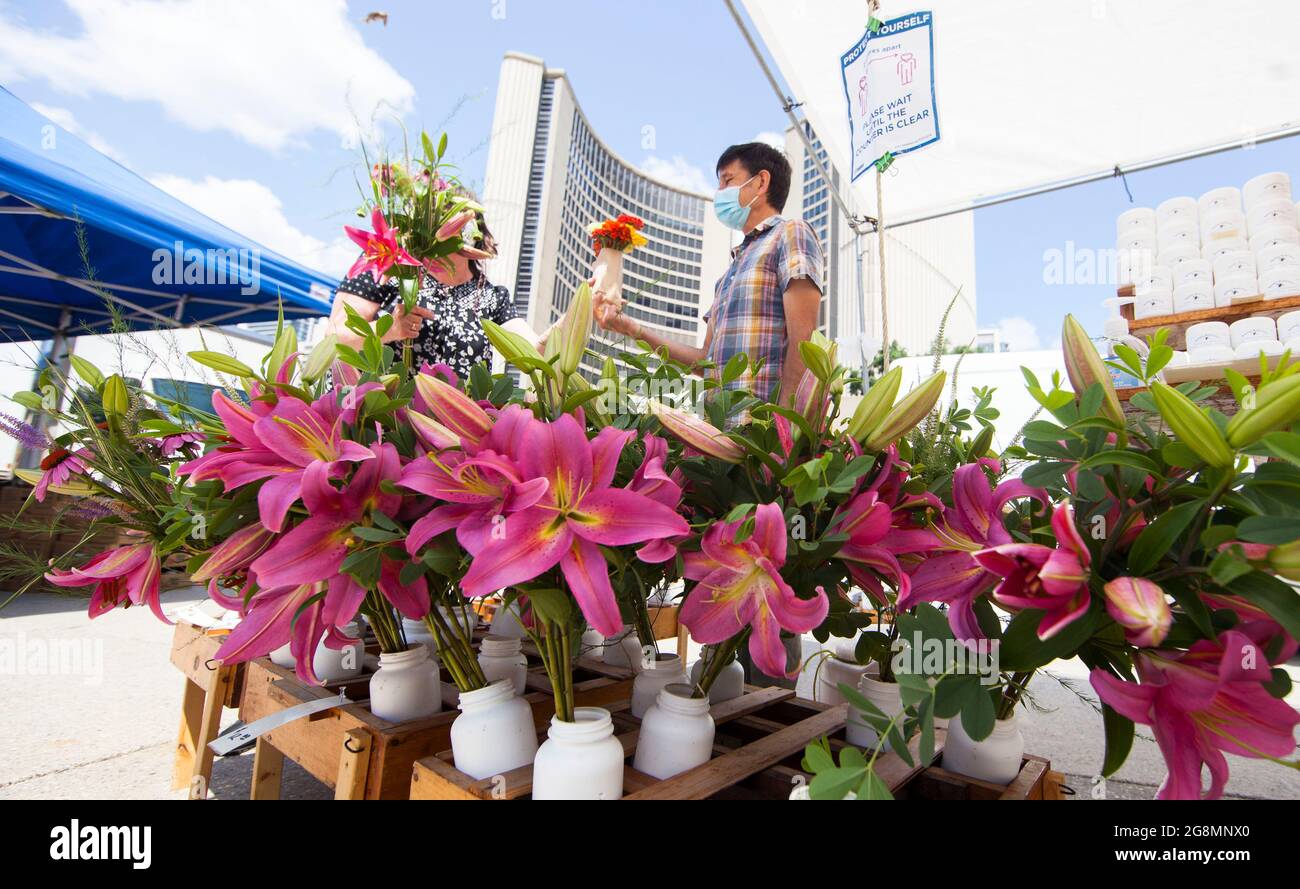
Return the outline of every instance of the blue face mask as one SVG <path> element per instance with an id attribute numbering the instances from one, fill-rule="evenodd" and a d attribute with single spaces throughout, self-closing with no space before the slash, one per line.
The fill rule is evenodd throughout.
<path id="1" fill-rule="evenodd" d="M 750 205 L 757 200 L 757 196 L 747 205 L 742 206 L 739 201 L 741 189 L 756 177 L 751 176 L 749 180 L 739 186 L 732 186 L 718 190 L 715 195 L 714 202 L 714 212 L 719 221 L 726 227 L 742 231 L 750 213 Z"/>

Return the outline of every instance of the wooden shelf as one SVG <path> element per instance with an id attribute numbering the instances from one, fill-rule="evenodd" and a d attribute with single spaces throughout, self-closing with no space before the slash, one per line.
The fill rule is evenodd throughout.
<path id="1" fill-rule="evenodd" d="M 1154 334 L 1159 328 L 1167 328 L 1170 332 L 1168 344 L 1175 349 L 1182 350 L 1186 348 L 1185 333 L 1188 326 L 1209 321 L 1220 321 L 1230 324 L 1243 318 L 1266 315 L 1274 319 L 1290 311 L 1300 310 L 1300 296 L 1291 296 L 1274 299 L 1265 299 L 1262 294 L 1247 299 L 1234 301 L 1231 306 L 1217 307 L 1138 319 L 1133 318 L 1133 305 L 1121 305 L 1121 314 L 1129 322 L 1130 334 L 1141 339 Z M 1118 294 L 1122 297 L 1133 296 L 1132 284 L 1119 289 Z"/>

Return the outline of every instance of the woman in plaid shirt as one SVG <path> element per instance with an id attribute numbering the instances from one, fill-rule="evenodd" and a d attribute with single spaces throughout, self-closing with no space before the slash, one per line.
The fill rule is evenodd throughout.
<path id="1" fill-rule="evenodd" d="M 721 155 L 716 166 L 719 187 L 713 209 L 722 223 L 745 234 L 741 244 L 732 250 L 732 263 L 716 286 L 714 304 L 706 315 L 707 333 L 702 348 L 669 341 L 624 312 L 599 316 L 604 328 L 647 342 L 653 348 L 665 347 L 674 360 L 692 366 L 711 361 L 715 377 L 733 355 L 744 352 L 750 358 L 748 372 L 730 385 L 750 389 L 758 398 L 771 399 L 779 389 L 782 402 L 790 403 L 805 368 L 797 344 L 809 338 L 816 325 L 822 293 L 823 251 L 811 227 L 801 219 L 787 219 L 781 216 L 790 188 L 791 168 L 783 153 L 768 144 L 755 142 L 731 146 Z"/>

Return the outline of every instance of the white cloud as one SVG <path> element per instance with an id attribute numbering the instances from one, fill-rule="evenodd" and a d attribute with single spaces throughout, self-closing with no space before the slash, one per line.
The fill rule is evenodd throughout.
<path id="1" fill-rule="evenodd" d="M 1013 316 L 999 320 L 996 324 L 1003 344 L 1011 351 L 1018 351 L 1037 350 L 1042 348 L 1040 335 L 1035 324 L 1022 316 Z"/>
<path id="2" fill-rule="evenodd" d="M 756 134 L 751 141 L 765 143 L 773 146 L 783 151 L 785 150 L 785 137 L 784 133 L 773 131 L 763 131 Z"/>
<path id="3" fill-rule="evenodd" d="M 11 13 L 0 19 L 0 83 L 40 78 L 62 93 L 84 97 L 104 94 L 126 101 L 157 103 L 170 118 L 199 132 L 226 130 L 259 147 L 275 151 L 300 142 L 317 129 L 335 133 L 345 145 L 354 145 L 360 128 L 369 137 L 372 116 L 410 111 L 415 88 L 375 51 L 366 46 L 343 0 L 261 0 L 255 3 L 230 3 L 223 0 L 147 3 L 136 0 L 64 0 L 80 22 L 81 32 L 73 36 L 29 27 Z"/>
<path id="4" fill-rule="evenodd" d="M 85 130 L 69 109 L 47 105 L 42 103 L 33 102 L 29 105 L 36 111 L 67 131 L 83 140 L 92 148 L 120 163 L 125 164 L 125 158 L 96 132 Z"/>
<path id="5" fill-rule="evenodd" d="M 646 175 L 677 188 L 704 194 L 710 194 L 716 189 L 716 183 L 711 181 L 701 168 L 690 163 L 682 155 L 674 155 L 670 160 L 655 156 L 648 156 L 638 167 Z"/>
<path id="6" fill-rule="evenodd" d="M 244 179 L 221 179 L 212 176 L 196 181 L 169 174 L 159 174 L 149 178 L 152 183 L 220 223 L 264 246 L 325 274 L 341 277 L 358 255 L 358 249 L 342 232 L 332 241 L 326 242 L 294 227 L 285 216 L 282 203 L 272 190 L 260 182 Z"/>

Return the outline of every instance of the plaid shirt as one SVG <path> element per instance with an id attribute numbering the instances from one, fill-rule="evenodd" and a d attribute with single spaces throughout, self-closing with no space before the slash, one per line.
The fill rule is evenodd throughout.
<path id="1" fill-rule="evenodd" d="M 783 296 L 791 281 L 807 278 L 821 291 L 824 259 L 821 246 L 811 227 L 801 219 L 788 220 L 776 215 L 756 226 L 732 252 L 732 263 L 715 288 L 715 301 L 705 317 L 713 324 L 712 340 L 707 357 L 716 366 L 712 373 L 718 378 L 729 359 L 742 352 L 749 356 L 749 369 L 727 388 L 747 388 L 761 399 L 769 399 L 780 382 L 788 343 Z M 756 374 L 753 367 L 762 362 Z"/>

